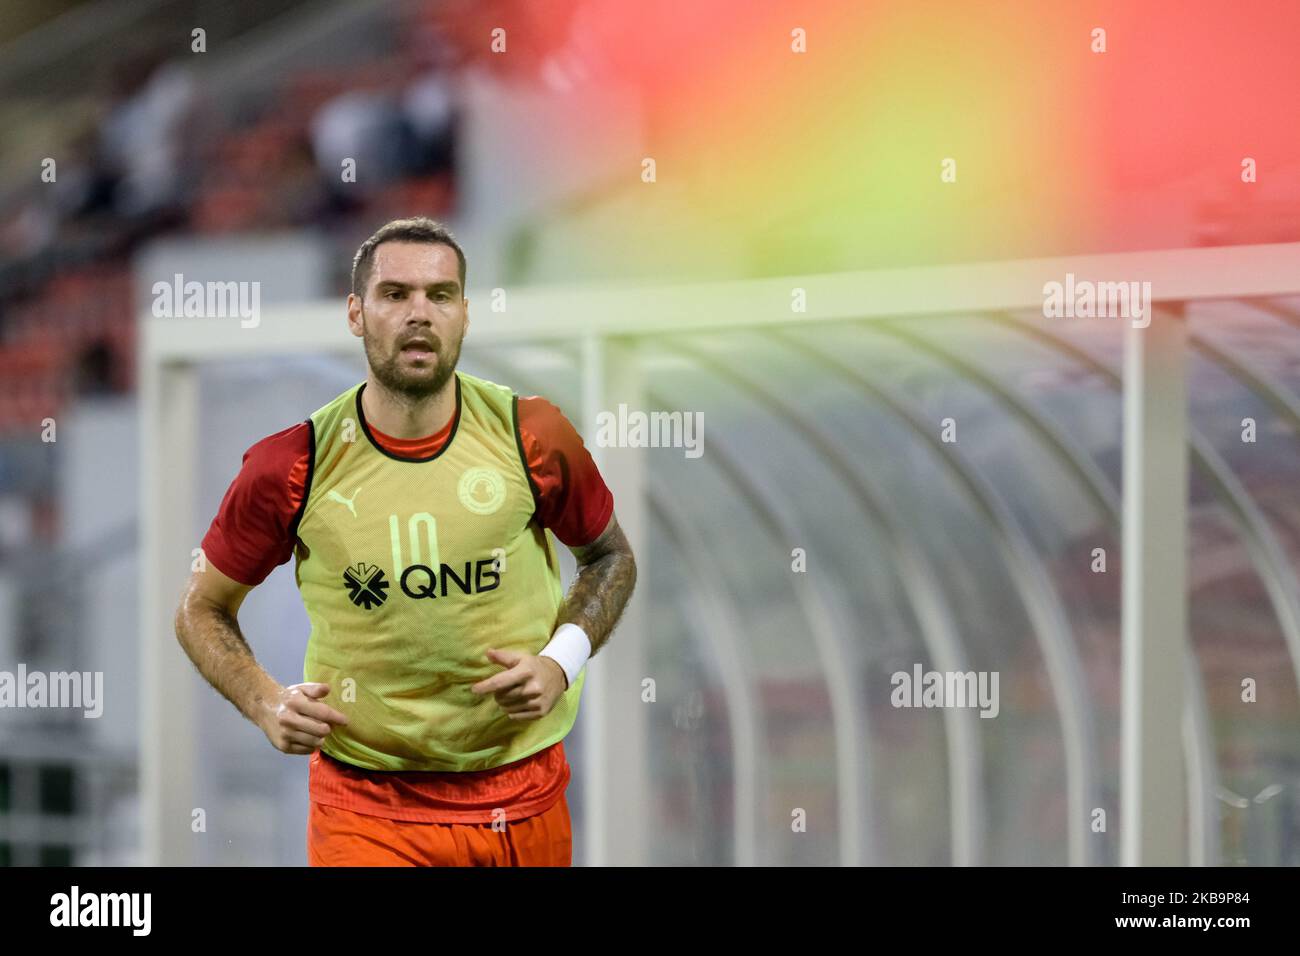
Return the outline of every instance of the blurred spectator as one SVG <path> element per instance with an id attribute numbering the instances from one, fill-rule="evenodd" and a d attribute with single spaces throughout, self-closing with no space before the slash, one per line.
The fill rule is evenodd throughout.
<path id="1" fill-rule="evenodd" d="M 454 167 L 457 114 L 451 78 L 445 71 L 435 68 L 418 77 L 406 90 L 402 99 L 403 114 L 411 133 L 411 152 L 407 159 L 405 173 L 420 176 L 452 172 Z"/>
<path id="2" fill-rule="evenodd" d="M 181 131 L 194 99 L 193 80 L 187 69 L 174 62 L 163 62 L 154 54 L 131 58 L 119 72 L 111 105 L 99 128 L 98 188 L 111 188 L 113 210 L 120 216 L 131 218 L 144 217 L 178 201 L 180 184 Z"/>
<path id="3" fill-rule="evenodd" d="M 75 388 L 78 395 L 89 396 L 106 395 L 114 393 L 114 355 L 108 343 L 102 339 L 94 342 L 83 349 L 78 357 L 75 373 Z"/>
<path id="4" fill-rule="evenodd" d="M 410 150 L 410 132 L 396 96 L 384 90 L 349 90 L 329 100 L 318 110 L 311 124 L 312 141 L 317 165 L 332 194 L 345 206 L 350 206 L 362 197 L 402 176 Z M 349 159 L 355 164 L 355 181 L 343 180 L 344 164 Z"/>
<path id="5" fill-rule="evenodd" d="M 311 144 L 304 134 L 291 139 L 276 170 L 275 202 L 265 213 L 266 225 L 276 227 L 301 228 L 326 219 L 330 210 L 330 196 L 315 163 Z"/>
<path id="6" fill-rule="evenodd" d="M 53 241 L 57 230 L 57 218 L 51 205 L 41 201 L 38 195 L 20 201 L 18 206 L 0 227 L 0 252 L 6 259 L 15 260 L 37 255 Z"/>

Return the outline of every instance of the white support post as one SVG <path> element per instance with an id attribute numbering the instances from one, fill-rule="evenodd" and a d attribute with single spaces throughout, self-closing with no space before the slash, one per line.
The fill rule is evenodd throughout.
<path id="1" fill-rule="evenodd" d="M 646 534 L 643 450 L 634 448 L 603 448 L 596 443 L 596 422 L 599 411 L 616 412 L 621 401 L 633 409 L 645 409 L 642 375 L 634 343 L 589 336 L 583 339 L 581 356 L 584 440 L 613 494 L 618 521 L 637 555 L 640 581 L 609 644 L 590 660 L 580 715 L 584 720 L 584 770 L 586 866 L 648 864 L 647 708 L 655 705 L 642 702 L 642 681 L 649 675 L 643 608 L 646 600 Z"/>
<path id="2" fill-rule="evenodd" d="M 1156 310 L 1148 327 L 1126 329 L 1124 368 L 1123 502 L 1121 855 L 1124 866 L 1176 866 L 1188 863 L 1187 788 L 1183 748 L 1184 668 L 1187 653 L 1188 427 L 1186 372 L 1187 331 L 1182 305 L 1172 305 Z"/>
<path id="3" fill-rule="evenodd" d="M 147 865 L 187 866 L 198 862 L 190 818 L 197 803 L 196 750 L 199 742 L 193 669 L 175 636 L 173 620 L 197 543 L 192 534 L 197 474 L 197 428 L 199 419 L 197 370 L 188 363 L 147 360 L 141 363 L 141 570 L 140 650 L 141 664 L 140 762 L 142 862 Z"/>

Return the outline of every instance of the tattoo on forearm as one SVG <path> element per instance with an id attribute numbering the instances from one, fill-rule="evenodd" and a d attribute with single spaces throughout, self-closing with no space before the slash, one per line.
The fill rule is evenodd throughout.
<path id="1" fill-rule="evenodd" d="M 561 609 L 559 623 L 574 623 L 581 627 L 591 641 L 593 655 L 608 639 L 620 618 L 634 587 L 636 576 L 635 562 L 630 551 L 615 551 L 604 555 L 587 564 L 581 566 Z"/>
<path id="2" fill-rule="evenodd" d="M 217 609 L 212 612 L 212 619 L 205 635 L 208 639 L 208 644 L 219 645 L 224 655 L 237 654 L 253 659 L 254 655 L 246 640 L 242 635 L 237 620 L 226 611 Z"/>

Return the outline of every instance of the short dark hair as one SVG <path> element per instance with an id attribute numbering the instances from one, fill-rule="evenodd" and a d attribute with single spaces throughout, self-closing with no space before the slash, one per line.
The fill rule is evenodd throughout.
<path id="1" fill-rule="evenodd" d="M 466 258 L 463 251 L 449 230 L 439 222 L 426 217 L 414 217 L 389 221 L 363 242 L 354 256 L 351 277 L 353 293 L 363 298 L 371 275 L 375 249 L 384 242 L 409 242 L 447 245 L 454 250 L 458 258 L 461 289 L 464 296 L 466 276 Z"/>

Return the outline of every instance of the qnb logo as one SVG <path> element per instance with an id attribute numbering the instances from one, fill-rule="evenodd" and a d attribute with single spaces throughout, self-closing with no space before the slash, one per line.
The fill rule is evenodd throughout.
<path id="1" fill-rule="evenodd" d="M 381 568 L 363 562 L 345 570 L 343 576 L 344 583 L 348 589 L 350 598 L 353 603 L 368 610 L 385 602 L 389 585 Z"/>
<path id="2" fill-rule="evenodd" d="M 473 594 L 494 590 L 500 586 L 501 573 L 497 569 L 496 558 L 487 558 L 474 562 L 466 561 L 463 566 L 463 575 L 455 568 L 442 562 L 436 571 L 428 565 L 414 563 L 404 570 L 399 580 L 400 587 L 407 596 L 416 599 L 433 599 L 447 596 L 449 580 L 464 594 Z"/>

